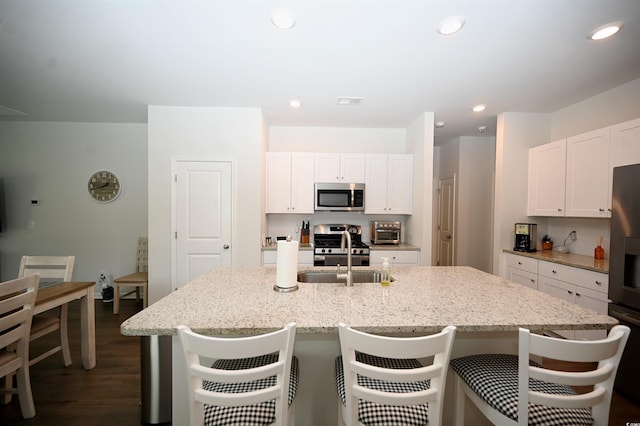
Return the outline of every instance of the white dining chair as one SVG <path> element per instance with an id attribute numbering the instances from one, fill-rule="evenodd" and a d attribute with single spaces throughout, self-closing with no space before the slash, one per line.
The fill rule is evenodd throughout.
<path id="1" fill-rule="evenodd" d="M 31 327 L 30 342 L 55 331 L 59 329 L 59 344 L 38 355 L 31 358 L 30 366 L 58 352 L 62 352 L 64 366 L 69 366 L 72 362 L 70 353 L 67 326 L 68 304 L 64 303 L 58 310 L 51 310 L 34 316 Z M 23 277 L 39 273 L 41 283 L 52 284 L 71 281 L 75 260 L 75 256 L 22 256 L 18 276 Z"/>
<path id="2" fill-rule="evenodd" d="M 17 393 L 19 400 L 22 415 L 25 419 L 35 417 L 35 409 L 31 390 L 29 368 L 29 336 L 39 281 L 39 274 L 29 276 L 0 283 L 0 377 L 5 377 L 6 389 L 10 396 L 4 399 L 5 403 L 9 402 L 11 393 Z M 14 373 L 16 377 L 16 388 L 13 388 L 13 377 Z"/>
<path id="3" fill-rule="evenodd" d="M 335 361 L 335 378 L 339 398 L 338 402 L 339 412 L 338 424 L 354 425 L 441 425 L 446 378 L 456 327 L 448 326 L 436 334 L 418 337 L 390 337 L 374 335 L 355 330 L 343 323 L 339 323 L 339 332 L 341 355 Z M 422 364 L 418 359 L 425 359 Z"/>
<path id="4" fill-rule="evenodd" d="M 451 360 L 452 370 L 455 374 L 455 426 L 464 425 L 465 399 L 469 399 L 494 425 L 561 425 L 574 426 L 583 425 L 608 426 L 610 405 L 617 368 L 631 330 L 626 326 L 619 325 L 612 328 L 606 339 L 594 341 L 579 341 L 559 339 L 531 333 L 527 329 L 519 328 L 518 355 L 500 354 L 483 354 L 467 356 Z M 594 369 L 587 371 L 562 371 L 548 368 L 538 362 L 543 358 L 557 361 L 570 362 L 594 363 Z M 588 387 L 589 392 L 578 394 L 573 386 Z M 554 368 L 563 364 L 554 362 Z"/>
<path id="5" fill-rule="evenodd" d="M 256 336 L 233 338 L 210 337 L 195 333 L 183 325 L 177 327 L 179 337 L 185 356 L 188 375 L 191 425 L 214 425 L 227 424 L 288 426 L 294 424 L 295 408 L 295 396 L 299 379 L 298 359 L 293 355 L 296 327 L 296 323 L 289 323 L 280 330 Z M 212 365 L 205 360 L 215 360 Z"/>

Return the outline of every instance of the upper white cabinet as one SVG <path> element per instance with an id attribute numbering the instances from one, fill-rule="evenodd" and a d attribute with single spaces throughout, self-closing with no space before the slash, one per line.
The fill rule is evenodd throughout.
<path id="1" fill-rule="evenodd" d="M 565 182 L 566 160 L 566 139 L 554 142 L 529 149 L 528 178 L 528 193 L 527 216 L 565 216 Z"/>
<path id="2" fill-rule="evenodd" d="M 412 206 L 412 178 L 413 156 L 409 154 L 366 154 L 365 214 L 411 214 Z"/>
<path id="3" fill-rule="evenodd" d="M 347 183 L 365 183 L 365 155 L 356 153 L 345 154 L 325 153 L 315 153 L 315 181 L 325 183 L 334 183 L 338 182 Z"/>
<path id="4" fill-rule="evenodd" d="M 285 213 L 308 214 L 314 212 L 314 155 L 310 153 L 267 152 L 267 176 L 266 213 Z"/>
<path id="5" fill-rule="evenodd" d="M 600 217 L 605 218 L 611 215 L 611 196 L 613 167 L 640 163 L 640 118 L 590 132 L 529 149 L 528 192 L 527 216 L 537 216 Z"/>
<path id="6" fill-rule="evenodd" d="M 567 139 L 566 193 L 565 206 L 565 215 L 573 217 L 609 217 L 609 164 L 610 132 L 609 128 L 604 128 Z"/>

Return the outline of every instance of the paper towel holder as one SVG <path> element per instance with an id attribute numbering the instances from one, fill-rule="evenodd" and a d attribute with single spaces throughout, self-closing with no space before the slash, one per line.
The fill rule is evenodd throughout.
<path id="1" fill-rule="evenodd" d="M 276 284 L 275 284 L 273 288 L 276 292 L 280 292 L 284 293 L 291 292 L 298 290 L 299 287 L 297 283 L 295 285 L 286 287 L 281 287 Z M 287 235 L 286 240 L 286 241 L 291 243 L 292 239 L 291 235 Z M 284 236 L 283 238 L 279 237 L 276 238 L 279 240 L 284 240 Z"/>

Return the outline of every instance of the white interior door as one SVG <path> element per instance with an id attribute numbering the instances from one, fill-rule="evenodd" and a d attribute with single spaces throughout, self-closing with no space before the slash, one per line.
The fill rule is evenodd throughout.
<path id="1" fill-rule="evenodd" d="M 175 166 L 174 184 L 175 184 L 174 210 L 176 271 L 174 285 L 175 290 L 215 267 L 232 265 L 231 233 L 232 227 L 232 163 L 227 161 L 176 161 Z"/>
<path id="2" fill-rule="evenodd" d="M 454 230 L 455 210 L 455 175 L 445 179 L 441 179 L 439 183 L 439 207 L 438 230 L 438 244 L 437 265 L 442 266 L 453 266 L 455 262 L 454 258 L 455 238 Z"/>

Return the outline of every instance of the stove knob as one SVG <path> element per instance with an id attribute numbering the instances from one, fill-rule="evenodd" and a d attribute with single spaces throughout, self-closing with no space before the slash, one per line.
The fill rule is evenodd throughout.
<path id="1" fill-rule="evenodd" d="M 327 249 L 327 253 L 331 253 L 332 251 L 332 249 Z"/>
<path id="2" fill-rule="evenodd" d="M 357 249 L 353 249 L 352 252 L 353 254 L 357 254 Z"/>
<path id="3" fill-rule="evenodd" d="M 320 251 L 323 253 L 325 253 L 325 249 L 324 248 Z"/>
<path id="4" fill-rule="evenodd" d="M 363 254 L 364 252 L 364 250 L 362 249 L 360 249 L 360 254 Z"/>

